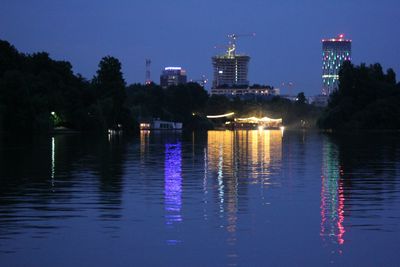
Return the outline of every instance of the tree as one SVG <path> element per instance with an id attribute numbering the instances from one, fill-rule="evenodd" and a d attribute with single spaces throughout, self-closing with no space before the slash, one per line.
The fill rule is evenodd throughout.
<path id="1" fill-rule="evenodd" d="M 306 98 L 304 94 L 304 92 L 299 92 L 301 93 L 298 93 L 296 100 L 297 103 L 300 104 L 305 104 L 306 102 Z"/>
<path id="2" fill-rule="evenodd" d="M 329 105 L 318 121 L 319 128 L 336 129 L 400 129 L 400 121 L 398 118 L 400 115 L 400 108 L 398 104 L 400 97 L 400 89 L 396 84 L 396 76 L 393 70 L 389 69 L 385 75 L 380 64 L 354 66 L 349 62 L 345 62 L 339 73 L 339 89 L 330 96 Z"/>
<path id="3" fill-rule="evenodd" d="M 42 52 L 31 54 L 24 54 L 20 53 L 12 46 L 8 42 L 0 40 L 0 103 L 1 115 L 0 128 L 10 131 L 21 131 L 29 133 L 34 132 L 47 131 L 51 130 L 54 123 L 54 116 L 57 116 L 57 125 L 64 126 L 78 130 L 94 130 L 93 125 L 98 125 L 99 118 L 92 117 L 95 112 L 90 112 L 94 104 L 97 104 L 97 97 L 93 92 L 92 88 L 88 82 L 79 75 L 75 75 L 72 70 L 72 66 L 69 62 L 63 61 L 58 61 L 51 59 L 48 53 Z"/>
<path id="4" fill-rule="evenodd" d="M 115 127 L 122 122 L 123 112 L 123 108 L 124 102 L 126 98 L 125 83 L 122 73 L 121 68 L 121 64 L 119 60 L 111 56 L 107 56 L 102 58 L 99 64 L 99 69 L 97 70 L 97 74 L 92 81 L 94 86 L 97 93 L 99 103 L 103 111 L 103 115 L 105 119 L 105 126 L 109 128 Z"/>
<path id="5" fill-rule="evenodd" d="M 0 40 L 0 77 L 8 70 L 15 70 L 19 68 L 23 59 L 23 57 L 10 43 L 6 41 Z"/>
<path id="6" fill-rule="evenodd" d="M 175 86 L 168 87 L 165 91 L 165 106 L 168 111 L 172 114 L 175 120 L 181 121 L 185 123 L 192 119 L 192 113 L 196 113 L 202 110 L 207 102 L 208 98 L 207 92 L 199 84 L 195 83 L 188 83 Z"/>

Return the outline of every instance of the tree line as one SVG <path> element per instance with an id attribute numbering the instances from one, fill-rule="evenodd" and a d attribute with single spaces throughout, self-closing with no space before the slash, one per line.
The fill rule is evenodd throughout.
<path id="1" fill-rule="evenodd" d="M 216 125 L 206 119 L 206 115 L 213 114 L 220 114 L 233 111 L 238 116 L 267 116 L 275 118 L 283 118 L 285 124 L 296 125 L 306 122 L 310 125 L 314 125 L 320 113 L 319 109 L 306 103 L 304 94 L 299 94 L 299 101 L 294 103 L 290 101 L 279 97 L 243 99 L 237 98 L 229 99 L 223 96 L 210 96 L 204 88 L 196 83 L 190 83 L 169 87 L 165 89 L 153 83 L 147 85 L 139 84 L 127 85 L 123 76 L 121 63 L 117 58 L 110 56 L 103 57 L 99 62 L 96 74 L 91 80 L 86 79 L 79 74 L 74 74 L 71 63 L 51 59 L 48 53 L 44 52 L 29 54 L 20 53 L 16 48 L 6 41 L 0 41 L 0 131 L 47 132 L 57 126 L 61 126 L 80 131 L 104 131 L 108 129 L 122 127 L 125 131 L 133 132 L 138 130 L 138 123 L 143 120 L 149 120 L 153 118 L 183 122 L 185 128 L 192 129 L 210 129 Z"/>
<path id="2" fill-rule="evenodd" d="M 43 52 L 31 54 L 22 54 L 6 41 L 0 41 L 0 131 L 15 131 L 38 132 L 48 131 L 55 126 L 63 126 L 73 129 L 85 131 L 111 128 L 118 124 L 125 124 L 129 129 L 132 125 L 129 109 L 124 105 L 125 97 L 125 82 L 122 76 L 121 65 L 117 59 L 107 56 L 100 61 L 98 70 L 94 78 L 90 81 L 79 75 L 74 75 L 71 63 L 64 61 L 57 61 L 50 58 L 48 53 Z"/>
<path id="3" fill-rule="evenodd" d="M 392 69 L 388 69 L 385 74 L 380 64 L 375 64 L 368 66 L 364 64 L 356 66 L 349 62 L 345 62 L 343 65 L 339 74 L 339 88 L 330 97 L 328 106 L 324 111 L 318 121 L 319 128 L 337 130 L 360 129 L 376 130 L 379 129 L 400 129 L 400 83 L 396 83 L 396 74 Z"/>

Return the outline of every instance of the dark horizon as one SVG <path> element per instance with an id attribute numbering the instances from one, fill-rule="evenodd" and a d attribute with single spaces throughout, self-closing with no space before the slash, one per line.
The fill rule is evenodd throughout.
<path id="1" fill-rule="evenodd" d="M 371 64 L 378 62 L 386 69 L 393 68 L 396 73 L 400 73 L 400 63 L 398 59 L 400 43 L 400 37 L 393 33 L 392 26 L 399 25 L 400 19 L 396 12 L 400 9 L 400 2 L 391 0 L 380 3 L 373 1 L 339 1 L 322 3 L 315 1 L 291 1 L 266 3 L 254 0 L 249 3 L 198 1 L 173 2 L 145 1 L 132 3 L 124 1 L 117 4 L 95 1 L 91 4 L 74 1 L 59 3 L 44 0 L 40 3 L 4 1 L 0 5 L 0 38 L 9 41 L 21 52 L 30 53 L 43 51 L 48 52 L 53 59 L 70 61 L 76 72 L 89 79 L 95 74 L 99 61 L 103 56 L 110 55 L 117 57 L 122 63 L 124 76 L 127 83 L 144 83 L 145 75 L 145 58 L 151 58 L 151 79 L 158 84 L 162 68 L 168 66 L 181 66 L 187 70 L 188 79 L 199 79 L 204 73 L 211 84 L 212 76 L 211 57 L 216 54 L 223 53 L 223 49 L 215 49 L 214 45 L 225 45 L 228 41 L 226 34 L 256 32 L 255 38 L 243 38 L 238 40 L 238 50 L 251 56 L 249 78 L 251 83 L 267 84 L 280 88 L 282 94 L 286 94 L 288 89 L 280 87 L 282 82 L 294 82 L 292 94 L 303 91 L 308 95 L 320 94 L 322 84 L 322 73 L 321 40 L 343 33 L 353 41 L 353 62 Z"/>

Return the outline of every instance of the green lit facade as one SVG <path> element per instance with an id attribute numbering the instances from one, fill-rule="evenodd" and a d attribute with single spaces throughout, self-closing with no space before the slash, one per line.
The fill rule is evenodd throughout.
<path id="1" fill-rule="evenodd" d="M 334 91 L 338 89 L 339 76 L 339 72 L 342 65 L 344 61 L 351 61 L 351 40 L 345 38 L 343 34 L 339 34 L 336 38 L 326 39 L 322 39 L 322 55 L 323 59 L 322 74 L 323 85 L 322 92 L 323 95 L 329 95 Z"/>

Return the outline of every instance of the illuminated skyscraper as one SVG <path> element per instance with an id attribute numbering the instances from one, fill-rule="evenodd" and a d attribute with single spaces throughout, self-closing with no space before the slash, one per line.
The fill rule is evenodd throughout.
<path id="1" fill-rule="evenodd" d="M 351 61 L 351 40 L 345 38 L 344 34 L 339 34 L 336 38 L 326 39 L 322 39 L 322 47 L 323 65 L 322 67 L 323 71 L 322 75 L 323 83 L 322 94 L 327 95 L 331 94 L 334 90 L 338 89 L 339 73 L 341 67 L 344 61 Z"/>

